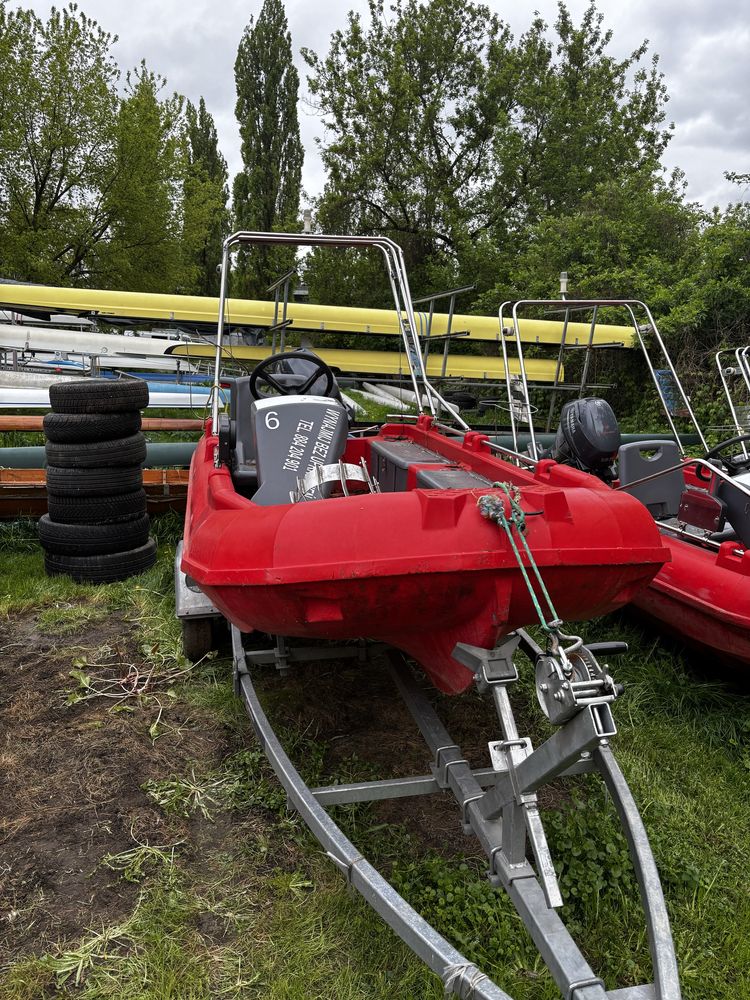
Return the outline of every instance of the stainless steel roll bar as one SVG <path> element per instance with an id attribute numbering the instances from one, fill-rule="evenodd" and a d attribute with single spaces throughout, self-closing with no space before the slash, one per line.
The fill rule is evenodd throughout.
<path id="1" fill-rule="evenodd" d="M 743 427 L 729 383 L 729 378 L 733 376 L 740 376 L 744 384 L 750 401 L 750 359 L 748 355 L 750 347 L 746 346 L 732 351 L 732 349 L 723 349 L 716 352 L 715 359 L 734 425 L 738 436 L 748 433 L 748 426 Z M 721 359 L 721 355 L 733 353 L 736 361 L 736 366 L 725 366 Z M 744 456 L 748 458 L 748 451 L 745 442 L 740 442 Z"/>
<path id="2" fill-rule="evenodd" d="M 627 312 L 672 432 L 683 454 L 680 438 L 643 336 L 646 332 L 652 332 L 664 360 L 671 374 L 685 408 L 704 448 L 708 451 L 708 445 L 650 310 L 643 301 L 632 299 L 561 299 L 556 300 L 532 299 L 503 302 L 498 313 L 506 383 L 509 404 L 511 399 L 511 380 L 507 347 L 508 341 L 514 341 L 518 353 L 522 390 L 531 439 L 530 446 L 534 458 L 539 455 L 533 421 L 533 409 L 530 400 L 519 323 L 519 310 L 530 307 L 544 307 L 564 311 L 563 330 L 554 386 L 558 383 L 567 330 L 571 311 L 592 310 L 592 318 L 587 347 L 587 356 L 581 383 L 583 389 L 588 371 L 588 355 L 592 346 L 598 310 L 607 307 L 623 308 Z M 514 450 L 518 450 L 516 417 L 511 404 L 510 413 Z M 512 333 L 505 323 L 505 315 L 512 306 Z M 643 310 L 647 323 L 640 325 L 636 319 L 636 310 Z"/>
<path id="3" fill-rule="evenodd" d="M 223 339 L 228 288 L 230 250 L 240 244 L 310 247 L 325 246 L 356 249 L 377 248 L 383 255 L 393 297 L 418 408 L 422 412 L 422 395 L 426 394 L 431 414 L 436 417 L 436 403 L 441 404 L 447 412 L 451 412 L 445 401 L 428 380 L 419 341 L 418 325 L 412 304 L 410 289 L 402 250 L 394 241 L 386 237 L 365 237 L 338 235 L 295 233 L 267 233 L 247 231 L 238 231 L 227 237 L 223 244 L 219 308 L 213 388 L 212 411 L 212 433 L 219 434 L 219 397 Z M 470 427 L 457 413 L 453 417 L 466 431 Z"/>

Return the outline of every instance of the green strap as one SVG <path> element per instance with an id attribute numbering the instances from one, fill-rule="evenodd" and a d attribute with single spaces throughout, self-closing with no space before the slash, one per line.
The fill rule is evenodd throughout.
<path id="1" fill-rule="evenodd" d="M 526 517 L 520 503 L 520 492 L 517 486 L 504 482 L 496 482 L 493 487 L 501 489 L 507 497 L 510 505 L 510 518 L 506 517 L 503 499 L 495 495 L 484 495 L 479 497 L 477 505 L 482 516 L 494 521 L 504 529 L 534 605 L 542 628 L 548 633 L 559 633 L 560 620 L 525 537 Z M 530 578 L 514 537 L 514 527 L 524 549 L 531 569 L 548 608 L 551 619 L 547 620 Z"/>

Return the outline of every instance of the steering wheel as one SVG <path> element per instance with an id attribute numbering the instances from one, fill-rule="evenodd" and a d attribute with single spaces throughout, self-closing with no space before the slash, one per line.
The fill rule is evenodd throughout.
<path id="1" fill-rule="evenodd" d="M 253 399 L 260 400 L 272 395 L 286 396 L 307 394 L 319 378 L 325 377 L 325 389 L 317 394 L 331 397 L 335 384 L 333 372 L 320 358 L 310 352 L 292 351 L 272 355 L 257 364 L 250 376 L 249 391 Z M 313 366 L 310 374 L 295 372 L 289 362 L 293 360 L 300 360 L 306 362 L 306 366 Z M 263 385 L 272 391 L 263 392 Z"/>
<path id="2" fill-rule="evenodd" d="M 731 446 L 750 442 L 750 434 L 745 434 L 726 439 L 704 453 L 704 459 L 719 458 L 722 452 Z M 745 457 L 735 460 L 724 457 L 720 458 L 730 475 L 734 475 L 743 469 L 750 467 L 750 457 Z M 696 466 L 696 472 L 697 478 L 707 481 L 711 477 L 706 471 Z"/>

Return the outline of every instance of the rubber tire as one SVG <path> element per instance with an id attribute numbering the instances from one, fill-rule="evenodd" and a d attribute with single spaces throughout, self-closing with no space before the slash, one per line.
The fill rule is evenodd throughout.
<path id="1" fill-rule="evenodd" d="M 443 394 L 443 398 L 447 403 L 451 403 L 462 409 L 476 409 L 478 405 L 478 401 L 476 397 L 470 393 L 461 391 L 456 391 Z"/>
<path id="2" fill-rule="evenodd" d="M 47 552 L 61 555 L 80 556 L 89 556 L 126 551 L 144 545 L 148 540 L 150 523 L 148 515 L 144 515 L 129 521 L 112 524 L 67 524 L 51 521 L 49 515 L 43 515 L 38 521 L 38 531 L 41 544 Z"/>
<path id="3" fill-rule="evenodd" d="M 143 486 L 143 471 L 140 465 L 125 466 L 113 468 L 102 467 L 86 468 L 71 468 L 49 465 L 46 470 L 47 493 L 59 497 L 107 497 L 131 492 Z"/>
<path id="4" fill-rule="evenodd" d="M 43 422 L 44 433 L 48 441 L 59 443 L 71 443 L 105 441 L 131 436 L 141 430 L 141 416 L 139 410 L 121 413 L 89 414 L 47 413 L 44 417 Z"/>
<path id="5" fill-rule="evenodd" d="M 200 660 L 215 648 L 212 618 L 188 618 L 181 620 L 183 651 L 186 658 L 193 663 Z"/>
<path id="6" fill-rule="evenodd" d="M 145 545 L 121 552 L 91 556 L 70 556 L 48 553 L 44 556 L 45 568 L 48 575 L 67 575 L 77 582 L 86 583 L 105 583 L 123 580 L 140 573 L 151 567 L 156 561 L 157 548 L 155 540 L 150 537 Z"/>
<path id="7" fill-rule="evenodd" d="M 131 379 L 116 380 L 89 378 L 51 386 L 49 391 L 51 407 L 57 413 L 82 414 L 94 414 L 127 412 L 142 409 L 149 404 L 149 390 L 146 381 Z"/>
<path id="8" fill-rule="evenodd" d="M 47 442 L 45 449 L 48 464 L 60 467 L 81 469 L 88 468 L 114 467 L 140 465 L 145 462 L 147 453 L 145 436 L 139 432 L 128 437 L 113 439 L 109 441 L 98 441 L 75 443 L 59 443 Z"/>
<path id="9" fill-rule="evenodd" d="M 60 497 L 48 493 L 48 513 L 51 522 L 69 524 L 86 524 L 93 525 L 126 522 L 142 516 L 146 513 L 146 495 L 143 488 L 132 492 L 111 496 L 97 497 L 75 496 Z"/>

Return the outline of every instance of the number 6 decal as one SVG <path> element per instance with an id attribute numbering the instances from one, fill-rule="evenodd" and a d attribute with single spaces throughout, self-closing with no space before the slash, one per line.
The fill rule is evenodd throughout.
<path id="1" fill-rule="evenodd" d="M 268 411 L 265 416 L 265 424 L 268 429 L 272 430 L 276 430 L 279 426 L 279 422 L 278 415 L 277 411 Z"/>

